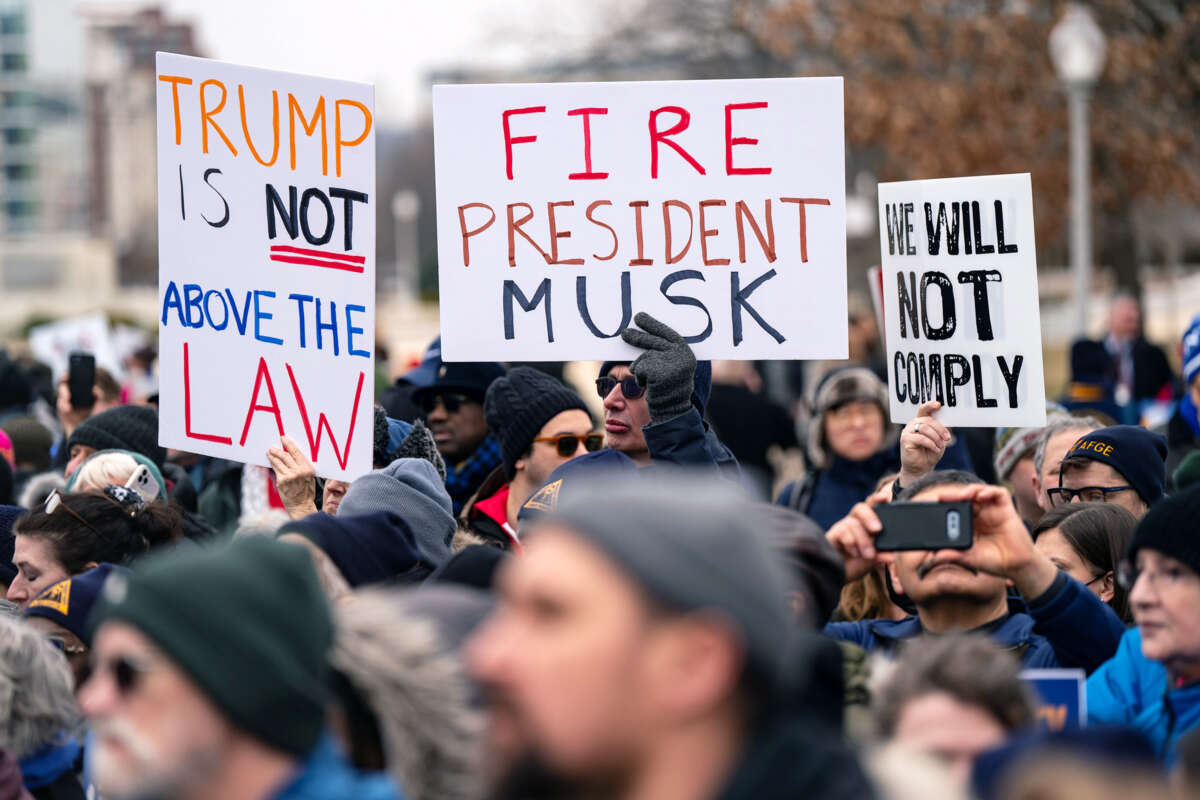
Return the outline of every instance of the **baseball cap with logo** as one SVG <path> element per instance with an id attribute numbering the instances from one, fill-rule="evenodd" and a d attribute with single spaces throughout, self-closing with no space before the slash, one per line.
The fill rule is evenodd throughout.
<path id="1" fill-rule="evenodd" d="M 123 575 L 129 573 L 125 567 L 104 563 L 84 572 L 53 584 L 42 591 L 23 611 L 23 617 L 40 617 L 50 620 L 74 634 L 86 645 L 91 646 L 91 630 L 86 623 L 110 576 L 114 574 Z"/>

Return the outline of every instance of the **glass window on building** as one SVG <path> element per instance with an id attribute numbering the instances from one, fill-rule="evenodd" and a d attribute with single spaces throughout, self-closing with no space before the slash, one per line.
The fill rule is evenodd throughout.
<path id="1" fill-rule="evenodd" d="M 27 143 L 33 140 L 34 136 L 34 130 L 30 128 L 25 128 L 12 127 L 3 129 L 3 138 L 6 145 L 18 145 Z"/>
<path id="2" fill-rule="evenodd" d="M 12 163 L 5 164 L 3 170 L 5 178 L 9 181 L 25 181 L 32 180 L 36 172 L 34 165 L 25 163 Z"/>
<path id="3" fill-rule="evenodd" d="M 24 72 L 27 68 L 28 59 L 25 53 L 4 53 L 0 58 L 0 71 L 7 72 Z"/>
<path id="4" fill-rule="evenodd" d="M 0 35 L 11 34 L 22 34 L 26 32 L 26 24 L 24 14 L 17 12 L 8 12 L 6 13 L 0 13 Z"/>

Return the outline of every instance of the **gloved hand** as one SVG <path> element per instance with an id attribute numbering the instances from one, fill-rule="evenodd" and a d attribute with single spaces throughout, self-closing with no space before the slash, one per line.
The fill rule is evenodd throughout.
<path id="1" fill-rule="evenodd" d="M 677 332 L 644 312 L 639 312 L 633 320 L 642 330 L 627 328 L 621 333 L 623 341 L 646 351 L 630 365 L 630 370 L 647 389 L 647 401 L 652 423 L 661 423 L 686 413 L 691 407 L 691 396 L 693 392 L 696 358 L 690 347 Z"/>

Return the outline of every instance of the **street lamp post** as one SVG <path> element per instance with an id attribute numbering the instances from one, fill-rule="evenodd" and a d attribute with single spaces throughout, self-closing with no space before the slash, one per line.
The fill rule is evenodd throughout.
<path id="1" fill-rule="evenodd" d="M 1068 3 L 1062 18 L 1052 29 L 1049 39 L 1050 54 L 1057 74 L 1067 93 L 1069 105 L 1070 145 L 1070 260 L 1075 281 L 1076 325 L 1080 337 L 1088 334 L 1088 300 L 1091 288 L 1092 253 L 1090 184 L 1090 140 L 1088 126 L 1088 109 L 1089 95 L 1103 68 L 1106 45 L 1105 37 L 1088 8 L 1081 3 Z"/>

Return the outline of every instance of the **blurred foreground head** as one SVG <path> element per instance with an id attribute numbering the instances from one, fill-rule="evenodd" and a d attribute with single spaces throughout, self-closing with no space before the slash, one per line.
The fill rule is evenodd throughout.
<path id="1" fill-rule="evenodd" d="M 705 479 L 661 476 L 655 480 L 599 482 L 564 500 L 529 529 L 524 558 L 511 560 L 498 575 L 499 608 L 468 645 L 468 662 L 490 699 L 489 767 L 504 796 L 584 795 L 640 781 L 648 759 L 687 740 L 707 762 L 689 779 L 710 770 L 727 771 L 785 682 L 793 654 L 787 571 L 745 499 L 729 488 Z"/>

